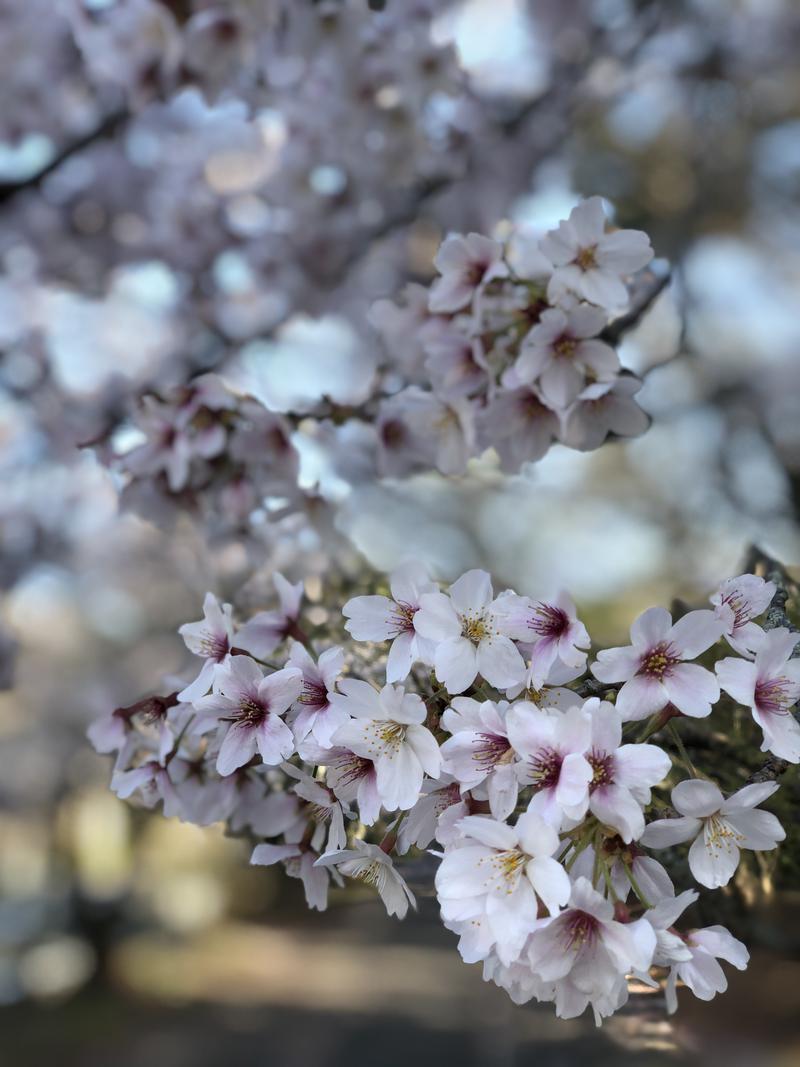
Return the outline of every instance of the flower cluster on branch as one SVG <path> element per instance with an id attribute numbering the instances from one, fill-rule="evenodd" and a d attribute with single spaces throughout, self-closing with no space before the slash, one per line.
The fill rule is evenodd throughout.
<path id="1" fill-rule="evenodd" d="M 484 977 L 506 989 L 515 1002 L 549 1001 L 565 1019 L 591 1009 L 598 1023 L 627 1002 L 629 975 L 651 984 L 665 981 L 669 1010 L 675 1010 L 678 981 L 706 1001 L 727 987 L 720 959 L 742 969 L 748 962 L 747 948 L 720 925 L 694 930 L 678 920 L 699 894 L 691 887 L 678 892 L 666 867 L 653 854 L 687 841 L 690 874 L 708 890 L 728 885 L 745 851 L 772 851 L 786 834 L 775 815 L 759 807 L 779 788 L 773 780 L 747 784 L 728 795 L 688 758 L 679 723 L 709 718 L 725 692 L 761 728 L 763 751 L 800 763 L 800 728 L 791 711 L 800 699 L 800 659 L 791 657 L 800 636 L 787 627 L 761 626 L 776 594 L 775 583 L 748 573 L 722 583 L 707 607 L 673 619 L 662 607 L 649 608 L 632 623 L 631 645 L 592 652 L 591 638 L 566 595 L 547 601 L 505 590 L 496 595 L 489 574 L 473 569 L 444 589 L 412 560 L 391 574 L 386 592 L 352 597 L 342 608 L 351 643 L 328 647 L 302 620 L 303 587 L 275 575 L 280 606 L 241 622 L 209 592 L 202 620 L 180 627 L 187 648 L 199 659 L 199 669 L 180 691 L 116 710 L 90 727 L 90 737 L 97 751 L 116 754 L 111 786 L 118 795 L 202 826 L 217 822 L 253 843 L 252 864 L 281 864 L 289 876 L 301 879 L 310 908 L 325 909 L 330 888 L 354 879 L 374 887 L 390 914 L 402 919 L 416 900 L 400 869 L 407 855 L 425 850 L 438 861 L 434 883 L 444 925 L 456 935 L 463 960 L 483 963 Z M 590 675 L 600 692 L 583 697 Z"/>

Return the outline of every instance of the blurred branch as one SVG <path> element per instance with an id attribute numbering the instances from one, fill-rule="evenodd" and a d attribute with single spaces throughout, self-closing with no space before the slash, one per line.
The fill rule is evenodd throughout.
<path id="1" fill-rule="evenodd" d="M 0 206 L 5 205 L 23 191 L 39 187 L 44 180 L 70 158 L 102 139 L 113 136 L 130 114 L 126 109 L 119 109 L 111 112 L 103 118 L 97 126 L 86 134 L 65 146 L 44 168 L 32 175 L 17 182 L 0 182 Z"/>
<path id="2" fill-rule="evenodd" d="M 629 311 L 625 314 L 620 316 L 607 326 L 601 334 L 602 339 L 612 345 L 618 344 L 624 334 L 639 323 L 661 294 L 670 284 L 673 274 L 668 270 L 665 274 L 655 276 L 653 282 L 644 289 Z"/>

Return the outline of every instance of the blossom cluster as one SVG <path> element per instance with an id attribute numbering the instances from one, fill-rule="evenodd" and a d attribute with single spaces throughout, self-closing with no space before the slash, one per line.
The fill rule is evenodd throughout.
<path id="1" fill-rule="evenodd" d="M 496 595 L 489 574 L 473 569 L 444 589 L 414 560 L 392 573 L 385 593 L 354 596 L 341 609 L 353 645 L 324 647 L 303 623 L 303 586 L 274 575 L 280 606 L 238 623 L 230 606 L 207 594 L 202 619 L 179 629 L 198 666 L 181 690 L 116 710 L 89 728 L 96 750 L 116 754 L 111 786 L 118 795 L 202 826 L 217 822 L 252 842 L 252 864 L 278 864 L 302 882 L 310 908 L 325 909 L 330 887 L 351 879 L 375 887 L 389 914 L 402 918 L 416 901 L 399 868 L 406 854 L 423 849 L 438 862 L 434 883 L 444 925 L 456 935 L 462 959 L 483 964 L 484 977 L 506 989 L 515 1002 L 546 1001 L 565 1019 L 591 1009 L 598 1023 L 626 1002 L 630 975 L 654 985 L 664 980 L 669 1010 L 676 1009 L 678 981 L 707 1001 L 728 984 L 719 959 L 744 969 L 747 949 L 722 926 L 695 929 L 678 922 L 699 894 L 693 887 L 678 892 L 664 864 L 652 854 L 689 841 L 688 866 L 696 883 L 711 890 L 730 883 L 744 851 L 771 851 L 786 836 L 775 815 L 758 807 L 779 788 L 774 781 L 750 781 L 726 797 L 717 784 L 692 766 L 678 737 L 676 751 L 665 732 L 685 718 L 706 719 L 725 694 L 750 713 L 763 735 L 762 749 L 790 762 L 800 763 L 800 728 L 791 711 L 800 698 L 800 658 L 792 658 L 800 636 L 787 628 L 758 625 L 776 592 L 773 583 L 748 573 L 722 583 L 706 609 L 690 610 L 675 621 L 662 607 L 649 608 L 631 626 L 630 645 L 591 652 L 591 638 L 567 595 L 543 600 L 506 590 Z"/>
<path id="2" fill-rule="evenodd" d="M 123 477 L 122 503 L 146 513 L 165 499 L 212 522 L 220 514 L 231 525 L 246 525 L 250 515 L 273 499 L 283 512 L 299 504 L 300 494 L 297 484 L 300 460 L 291 440 L 291 425 L 281 416 L 268 410 L 256 399 L 238 394 L 217 375 L 208 373 L 192 380 L 185 386 L 175 387 L 162 397 L 149 392 L 141 398 L 134 416 L 133 441 L 123 450 L 107 452 L 112 466 Z"/>
<path id="3" fill-rule="evenodd" d="M 447 236 L 434 260 L 439 275 L 429 288 L 408 285 L 399 303 L 381 300 L 372 307 L 371 320 L 382 336 L 394 370 L 409 384 L 381 402 L 378 423 L 384 471 L 396 475 L 433 465 L 445 474 L 462 473 L 470 456 L 493 446 L 506 471 L 516 472 L 525 463 L 540 459 L 555 440 L 578 450 L 595 450 L 611 435 L 628 438 L 642 433 L 650 422 L 634 398 L 642 382 L 623 368 L 605 330 L 630 303 L 628 280 L 650 263 L 654 253 L 643 231 L 609 229 L 601 198 L 594 196 L 575 207 L 568 218 L 540 238 L 519 233 L 505 244 L 476 233 Z"/>

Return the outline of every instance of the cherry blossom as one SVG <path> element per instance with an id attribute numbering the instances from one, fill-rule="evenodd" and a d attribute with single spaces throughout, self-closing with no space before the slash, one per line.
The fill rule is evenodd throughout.
<path id="1" fill-rule="evenodd" d="M 616 707 L 626 721 L 643 719 L 661 710 L 670 702 L 685 715 L 698 718 L 710 715 L 712 703 L 719 699 L 719 687 L 712 673 L 698 665 L 685 662 L 694 658 L 714 644 L 722 634 L 725 623 L 709 610 L 690 611 L 674 624 L 668 611 L 654 606 L 642 613 L 631 627 L 631 646 L 600 651 L 591 669 L 595 677 L 602 682 L 624 682 L 617 697 Z"/>
<path id="2" fill-rule="evenodd" d="M 230 774 L 250 760 L 258 752 L 265 764 L 278 765 L 294 752 L 294 737 L 282 717 L 300 693 L 303 675 L 297 668 L 287 667 L 265 677 L 257 663 L 248 656 L 238 655 L 230 658 L 217 673 L 214 693 L 197 701 L 195 706 L 204 718 L 217 719 L 224 733 L 217 760 L 217 770 L 222 776 Z"/>
<path id="3" fill-rule="evenodd" d="M 377 773 L 375 763 L 370 759 L 359 755 L 345 748 L 335 747 L 325 755 L 327 780 L 336 796 L 343 801 L 357 804 L 360 821 L 367 826 L 371 826 L 379 817 L 382 805 L 382 799 L 378 787 Z"/>
<path id="4" fill-rule="evenodd" d="M 724 634 L 731 647 L 740 654 L 747 656 L 755 652 L 763 639 L 763 629 L 751 620 L 760 616 L 769 606 L 777 589 L 774 583 L 752 574 L 745 574 L 725 580 L 710 598 L 721 618 L 730 620 Z"/>
<path id="5" fill-rule="evenodd" d="M 410 809 L 417 801 L 425 773 L 434 778 L 439 776 L 441 760 L 439 748 L 432 734 L 423 724 L 426 716 L 425 706 L 417 694 L 408 693 L 400 686 L 385 685 L 379 693 L 369 683 L 356 679 L 344 679 L 338 684 L 341 692 L 332 697 L 332 705 L 346 711 L 353 718 L 337 730 L 333 738 L 334 745 L 346 747 L 357 755 L 374 761 L 377 778 L 377 787 L 384 807 L 388 810 Z"/>
<path id="6" fill-rule="evenodd" d="M 319 855 L 310 848 L 295 844 L 265 844 L 255 846 L 250 861 L 251 865 L 266 866 L 281 862 L 288 876 L 300 879 L 303 885 L 308 907 L 314 910 L 326 911 L 329 884 L 333 876 L 341 883 L 336 870 L 331 871 L 318 865 Z"/>
<path id="7" fill-rule="evenodd" d="M 561 593 L 551 601 L 535 601 L 530 598 L 513 595 L 502 597 L 502 615 L 504 630 L 513 639 L 533 645 L 530 663 L 530 671 L 533 684 L 543 684 L 557 660 L 566 667 L 583 670 L 586 664 L 586 652 L 591 642 L 585 626 L 578 620 L 573 602 L 567 594 Z"/>
<path id="8" fill-rule="evenodd" d="M 642 381 L 631 373 L 622 373 L 611 382 L 592 382 L 583 388 L 565 416 L 562 439 L 569 447 L 582 451 L 592 451 L 600 447 L 610 434 L 623 439 L 636 437 L 644 433 L 650 425 L 650 416 L 638 406 L 633 397 L 642 387 Z"/>
<path id="9" fill-rule="evenodd" d="M 759 783 L 746 786 L 726 799 L 714 783 L 698 779 L 690 779 L 680 783 L 672 790 L 672 802 L 682 818 L 657 820 L 649 824 L 641 838 L 641 843 L 659 849 L 689 840 L 693 842 L 689 852 L 689 867 L 698 883 L 713 889 L 727 885 L 737 868 L 741 849 L 764 851 L 773 849 L 786 835 L 777 818 L 770 812 L 755 809 L 778 789 L 777 783 Z"/>
<path id="10" fill-rule="evenodd" d="M 344 655 L 342 648 L 334 647 L 320 654 L 317 663 L 302 644 L 294 642 L 290 650 L 288 664 L 302 671 L 302 685 L 300 693 L 288 718 L 299 747 L 309 736 L 322 748 L 330 748 L 333 734 L 348 718 L 347 713 L 331 703 L 337 680 L 342 670 Z"/>
<path id="11" fill-rule="evenodd" d="M 794 709 L 800 698 L 800 658 L 792 657 L 800 636 L 784 628 L 776 628 L 765 633 L 753 662 L 730 657 L 717 661 L 716 670 L 720 685 L 736 702 L 751 708 L 753 718 L 763 731 L 762 749 L 792 763 L 800 763 L 800 725 L 794 717 Z"/>
<path id="12" fill-rule="evenodd" d="M 606 314 L 602 309 L 585 305 L 580 305 L 568 311 L 557 308 L 544 311 L 538 323 L 524 340 L 514 369 L 518 378 L 523 382 L 530 383 L 536 381 L 545 401 L 559 409 L 567 408 L 578 396 L 586 384 L 587 377 L 591 381 L 612 382 L 621 367 L 615 350 L 596 338 L 608 321 Z"/>
<path id="13" fill-rule="evenodd" d="M 457 823 L 469 814 L 468 803 L 463 799 L 461 784 L 449 774 L 443 773 L 437 781 L 424 781 L 420 797 L 401 824 L 398 835 L 397 850 L 400 855 L 405 854 L 411 846 L 421 849 L 427 848 L 434 838 L 443 845 L 451 844 L 458 835 Z"/>
<path id="14" fill-rule="evenodd" d="M 471 698 L 456 697 L 442 715 L 441 726 L 452 735 L 441 747 L 443 769 L 451 774 L 467 789 L 471 790 L 485 782 L 491 813 L 495 819 L 502 821 L 512 813 L 516 805 L 518 793 L 518 784 L 515 765 L 515 754 L 507 734 L 508 703 L 479 702 Z"/>
<path id="15" fill-rule="evenodd" d="M 644 829 L 643 807 L 650 802 L 650 790 L 668 774 L 671 764 L 669 756 L 656 746 L 647 744 L 622 744 L 622 721 L 614 706 L 597 698 L 589 698 L 582 707 L 591 715 L 591 745 L 586 757 L 593 773 L 589 787 L 588 808 L 602 823 L 615 829 L 625 843 L 639 839 Z"/>
<path id="16" fill-rule="evenodd" d="M 619 309 L 627 304 L 628 294 L 622 278 L 642 268 L 652 259 L 653 251 L 646 235 L 640 231 L 620 230 L 606 233 L 606 219 L 601 198 L 592 196 L 574 208 L 567 221 L 562 221 L 556 230 L 550 231 L 540 242 L 541 251 L 555 265 L 549 288 L 555 299 L 565 287 L 591 303 L 610 309 Z"/>
<path id="17" fill-rule="evenodd" d="M 325 854 L 316 861 L 315 867 L 336 867 L 340 873 L 375 887 L 385 906 L 388 914 L 403 919 L 407 913 L 409 904 L 416 908 L 416 901 L 405 881 L 396 869 L 390 856 L 378 846 L 355 838 L 352 849 L 339 850 Z"/>
<path id="18" fill-rule="evenodd" d="M 466 236 L 455 234 L 447 236 L 434 260 L 434 264 L 441 275 L 430 288 L 429 307 L 433 313 L 449 313 L 458 311 L 470 304 L 477 288 L 493 278 L 504 276 L 508 271 L 502 261 L 503 247 L 497 242 L 476 233 L 471 233 Z"/>
<path id="19" fill-rule="evenodd" d="M 683 939 L 692 958 L 675 962 L 668 977 L 666 989 L 667 1010 L 673 1014 L 677 1009 L 677 980 L 682 981 L 700 1000 L 709 1001 L 727 989 L 727 979 L 717 959 L 722 959 L 730 963 L 739 970 L 746 969 L 749 959 L 749 954 L 744 944 L 732 936 L 727 928 L 717 925 L 689 932 Z"/>
<path id="20" fill-rule="evenodd" d="M 629 928 L 614 919 L 614 906 L 599 894 L 585 878 L 578 878 L 572 886 L 567 908 L 545 925 L 533 932 L 528 943 L 527 953 L 532 969 L 545 982 L 557 984 L 556 1012 L 562 1017 L 573 1017 L 582 1013 L 591 1001 L 603 1015 L 604 999 L 613 995 L 615 1004 L 620 994 L 619 983 L 627 972 L 650 961 L 642 958 L 641 950 Z"/>
<path id="21" fill-rule="evenodd" d="M 532 785 L 534 791 L 528 807 L 559 828 L 564 817 L 582 818 L 588 804 L 588 790 L 594 772 L 586 757 L 592 738 L 590 710 L 575 705 L 563 713 L 553 709 L 541 710 L 530 703 L 521 702 L 514 705 L 508 715 L 508 739 L 521 760 L 516 769 L 522 785 Z"/>
<path id="22" fill-rule="evenodd" d="M 221 604 L 213 594 L 207 593 L 204 600 L 204 618 L 198 622 L 184 624 L 179 628 L 179 632 L 189 650 L 204 659 L 203 665 L 197 677 L 179 693 L 179 700 L 191 702 L 207 693 L 215 680 L 219 666 L 226 661 L 234 640 L 234 628 L 232 620 L 232 608 L 230 604 Z"/>
<path id="23" fill-rule="evenodd" d="M 394 570 L 390 577 L 391 598 L 377 595 L 353 597 L 346 602 L 341 611 L 347 620 L 345 627 L 356 641 L 392 641 L 385 674 L 389 683 L 404 681 L 413 665 L 416 661 L 431 662 L 434 648 L 416 632 L 415 619 L 423 595 L 437 590 L 436 584 L 432 581 L 423 567 L 414 561 L 409 561 Z"/>
<path id="24" fill-rule="evenodd" d="M 462 836 L 446 851 L 436 875 L 436 889 L 444 917 L 451 919 L 472 919 L 476 914 L 483 914 L 494 946 L 501 961 L 507 964 L 515 960 L 536 923 L 538 898 L 553 915 L 569 899 L 570 885 L 568 875 L 553 856 L 559 844 L 557 831 L 536 813 L 529 812 L 519 817 L 514 827 L 482 816 L 468 816 L 457 824 Z"/>
<path id="25" fill-rule="evenodd" d="M 237 647 L 260 659 L 265 659 L 289 636 L 298 636 L 297 626 L 304 589 L 302 581 L 292 585 L 280 572 L 274 572 L 273 581 L 280 599 L 280 609 L 276 611 L 266 611 L 258 613 L 240 628 L 236 637 Z"/>
<path id="26" fill-rule="evenodd" d="M 471 684 L 479 673 L 493 685 L 503 688 L 521 680 L 524 674 L 524 664 L 518 650 L 503 629 L 503 619 L 494 596 L 490 577 L 485 571 L 473 570 L 463 575 L 452 584 L 447 595 L 440 592 L 427 593 L 421 597 L 420 608 L 414 620 L 417 633 L 435 643 L 434 663 L 437 678 L 451 694 L 461 693 Z"/>

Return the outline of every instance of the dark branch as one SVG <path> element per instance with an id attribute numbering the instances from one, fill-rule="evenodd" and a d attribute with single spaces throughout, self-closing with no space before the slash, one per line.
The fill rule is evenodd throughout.
<path id="1" fill-rule="evenodd" d="M 601 334 L 601 338 L 610 344 L 615 345 L 619 342 L 624 334 L 638 324 L 660 295 L 669 286 L 671 279 L 671 274 L 668 270 L 665 274 L 655 275 L 651 284 L 646 287 L 628 312 L 611 322 Z"/>
<path id="2" fill-rule="evenodd" d="M 0 205 L 4 205 L 26 190 L 38 188 L 44 180 L 70 158 L 84 150 L 97 141 L 112 136 L 128 117 L 128 111 L 121 109 L 110 113 L 93 129 L 83 136 L 65 146 L 44 168 L 29 177 L 17 182 L 0 182 Z"/>

